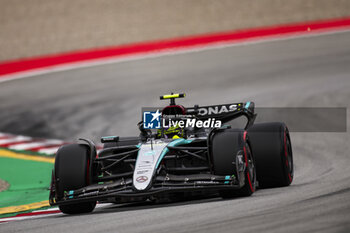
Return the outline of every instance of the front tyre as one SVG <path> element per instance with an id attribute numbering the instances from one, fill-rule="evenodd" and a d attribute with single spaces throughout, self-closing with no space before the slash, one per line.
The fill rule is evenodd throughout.
<path id="1" fill-rule="evenodd" d="M 246 141 L 244 149 L 244 155 L 246 167 L 245 176 L 245 185 L 239 190 L 238 191 L 239 196 L 250 196 L 255 192 L 256 188 L 256 169 L 254 157 L 253 157 L 250 146 L 247 140 Z"/>
<path id="2" fill-rule="evenodd" d="M 246 131 L 239 129 L 224 129 L 226 130 L 221 130 L 215 133 L 211 136 L 211 150 L 214 174 L 219 175 L 235 175 L 241 186 L 240 190 L 234 189 L 229 189 L 221 190 L 220 194 L 223 198 L 227 198 L 247 196 L 251 196 L 255 192 L 256 186 L 256 175 L 255 162 L 247 135 Z"/>
<path id="3" fill-rule="evenodd" d="M 90 150 L 88 146 L 79 144 L 71 144 L 60 147 L 56 154 L 55 165 L 55 176 L 57 187 L 57 196 L 59 200 L 63 198 L 65 193 L 74 190 L 84 187 L 90 184 L 91 179 L 90 162 Z M 59 209 L 66 214 L 72 214 L 87 213 L 93 211 L 96 205 L 96 201 L 88 202 L 75 204 L 59 205 Z"/>
<path id="4" fill-rule="evenodd" d="M 246 168 L 244 174 L 245 179 L 245 183 L 243 187 L 241 189 L 237 190 L 221 190 L 220 192 L 220 196 L 225 199 L 231 198 L 234 197 L 247 197 L 252 195 L 256 190 L 256 179 L 257 181 L 255 161 L 253 155 L 252 155 L 250 146 L 248 141 L 246 141 L 243 149 L 244 151 L 244 160 Z"/>

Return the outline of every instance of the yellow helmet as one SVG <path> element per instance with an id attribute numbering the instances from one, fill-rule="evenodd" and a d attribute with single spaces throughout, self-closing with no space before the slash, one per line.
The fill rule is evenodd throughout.
<path id="1" fill-rule="evenodd" d="M 174 126 L 167 128 L 169 129 L 160 129 L 157 131 L 157 135 L 158 137 L 173 138 L 173 139 L 182 138 L 184 137 L 184 133 L 182 128 L 177 125 L 178 126 Z"/>

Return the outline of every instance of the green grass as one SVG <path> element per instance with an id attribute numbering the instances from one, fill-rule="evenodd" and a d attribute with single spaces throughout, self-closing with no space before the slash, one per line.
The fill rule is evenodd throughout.
<path id="1" fill-rule="evenodd" d="M 12 158 L 0 157 L 0 179 L 4 180 L 10 184 L 10 187 L 6 191 L 0 192 L 0 208 L 28 204 L 41 201 L 48 200 L 49 194 L 49 187 L 51 179 L 51 173 L 53 166 L 51 163 L 17 159 Z"/>

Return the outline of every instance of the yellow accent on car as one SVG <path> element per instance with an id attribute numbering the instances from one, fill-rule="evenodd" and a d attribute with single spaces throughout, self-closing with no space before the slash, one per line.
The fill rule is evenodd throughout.
<path id="1" fill-rule="evenodd" d="M 165 99 L 174 98 L 178 98 L 179 96 L 179 94 L 175 94 L 171 95 L 163 95 L 164 100 Z"/>
<path id="2" fill-rule="evenodd" d="M 181 93 L 179 93 L 175 94 L 165 95 L 161 96 L 161 99 L 165 99 L 178 98 L 185 97 L 186 96 L 185 93 L 179 94 Z"/>

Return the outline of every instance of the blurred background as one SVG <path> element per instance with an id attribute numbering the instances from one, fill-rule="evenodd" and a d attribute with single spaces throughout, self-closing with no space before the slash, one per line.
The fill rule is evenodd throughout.
<path id="1" fill-rule="evenodd" d="M 343 17 L 349 15 L 350 1 L 346 0 L 295 0 L 291 1 L 279 0 L 247 0 L 243 1 L 237 0 L 140 0 L 136 1 L 122 0 L 97 0 L 93 1 L 79 0 L 62 0 L 58 1 L 50 0 L 0 0 L 0 60 L 10 60 L 19 58 L 37 56 L 76 50 L 123 44 L 142 41 L 178 37 L 254 27 L 305 21 Z"/>

